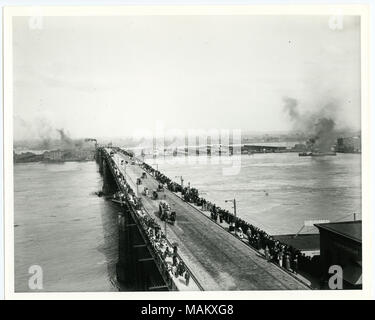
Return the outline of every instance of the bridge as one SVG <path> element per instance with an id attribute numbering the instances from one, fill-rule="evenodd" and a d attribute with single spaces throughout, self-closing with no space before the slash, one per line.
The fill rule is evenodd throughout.
<path id="1" fill-rule="evenodd" d="M 145 187 L 152 191 L 157 189 L 159 184 L 155 177 L 144 169 L 143 161 L 131 157 L 129 153 L 119 148 L 106 148 L 102 147 L 97 149 L 96 159 L 103 177 L 103 192 L 109 195 L 118 194 L 117 201 L 122 209 L 119 215 L 119 261 L 117 265 L 117 279 L 136 290 L 297 290 L 310 289 L 297 278 L 285 270 L 268 261 L 258 252 L 205 215 L 199 208 L 183 200 L 180 194 L 166 189 L 157 192 L 159 198 L 155 199 L 151 195 L 143 192 Z M 160 220 L 158 212 L 161 199 L 167 201 L 177 216 L 176 221 L 173 225 Z M 175 266 L 180 264 L 184 267 L 180 273 Z"/>

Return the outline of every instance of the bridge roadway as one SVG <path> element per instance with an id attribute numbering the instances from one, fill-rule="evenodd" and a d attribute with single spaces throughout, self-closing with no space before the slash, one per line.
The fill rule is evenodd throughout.
<path id="1" fill-rule="evenodd" d="M 268 262 L 256 251 L 222 228 L 197 209 L 185 202 L 178 196 L 168 190 L 159 193 L 159 199 L 165 199 L 176 213 L 177 220 L 175 225 L 166 224 L 157 216 L 159 200 L 154 200 L 142 193 L 144 187 L 148 187 L 151 192 L 157 187 L 158 183 L 154 177 L 147 173 L 147 178 L 142 180 L 142 185 L 139 186 L 139 192 L 138 196 L 142 198 L 143 205 L 149 214 L 155 217 L 157 222 L 161 225 L 163 232 L 166 226 L 167 237 L 171 243 L 177 242 L 179 255 L 193 273 L 204 290 L 305 290 L 310 289 L 291 275 L 277 266 Z M 137 189 L 135 181 L 144 171 L 138 164 L 132 165 L 128 157 L 120 153 L 116 153 L 113 158 L 135 192 Z M 122 159 L 128 161 L 126 168 L 120 165 Z"/>

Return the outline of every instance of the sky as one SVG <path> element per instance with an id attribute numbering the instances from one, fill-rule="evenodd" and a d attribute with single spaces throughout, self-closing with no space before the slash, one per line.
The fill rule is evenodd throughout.
<path id="1" fill-rule="evenodd" d="M 285 97 L 296 99 L 299 113 L 312 113 L 323 109 L 334 117 L 337 127 L 360 130 L 360 17 L 343 17 L 342 28 L 330 29 L 329 16 L 128 16 L 106 17 L 44 17 L 36 27 L 29 17 L 15 17 L 13 21 L 14 140 L 58 135 L 56 129 L 64 129 L 72 138 L 125 137 L 143 129 L 153 130 L 161 123 L 165 129 L 238 129 L 255 132 L 292 131 L 293 124 L 284 107 Z"/>

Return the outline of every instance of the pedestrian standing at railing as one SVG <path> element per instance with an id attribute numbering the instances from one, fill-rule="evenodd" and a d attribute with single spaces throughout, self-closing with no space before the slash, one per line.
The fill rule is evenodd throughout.
<path id="1" fill-rule="evenodd" d="M 225 221 L 228 223 L 230 223 L 230 215 L 228 211 L 226 210 L 224 211 L 225 217 Z"/>
<path id="2" fill-rule="evenodd" d="M 278 262 L 280 267 L 284 266 L 283 265 L 283 252 L 280 250 L 278 253 Z"/>
<path id="3" fill-rule="evenodd" d="M 266 244 L 265 251 L 265 257 L 268 262 L 270 259 L 270 252 L 268 247 Z"/>
<path id="4" fill-rule="evenodd" d="M 216 205 L 213 205 L 212 208 L 212 215 L 215 220 L 215 214 L 216 216 L 217 210 Z"/>
<path id="5" fill-rule="evenodd" d="M 173 276 L 177 277 L 177 266 L 174 264 L 173 263 L 171 270 L 171 271 L 173 275 Z"/>
<path id="6" fill-rule="evenodd" d="M 173 255 L 176 256 L 177 256 L 177 250 L 178 252 L 177 245 L 174 245 L 173 248 Z"/>
<path id="7" fill-rule="evenodd" d="M 288 251 L 285 256 L 285 267 L 288 271 L 289 270 L 291 269 L 290 261 L 290 257 Z"/>
<path id="8" fill-rule="evenodd" d="M 160 227 L 156 227 L 158 228 L 155 228 L 155 233 L 156 239 L 159 239 L 160 237 L 160 230 L 161 232 Z"/>
<path id="9" fill-rule="evenodd" d="M 201 203 L 202 207 L 202 211 L 205 211 L 206 209 L 206 200 L 204 199 L 202 199 Z"/>
<path id="10" fill-rule="evenodd" d="M 241 239 L 243 239 L 243 231 L 241 227 L 240 226 L 237 230 L 237 236 Z"/>
<path id="11" fill-rule="evenodd" d="M 257 239 L 257 248 L 258 250 L 262 249 L 262 245 L 261 236 L 258 232 Z"/>
<path id="12" fill-rule="evenodd" d="M 190 275 L 190 274 L 186 269 L 185 273 L 184 278 L 185 276 L 185 282 L 187 287 L 189 285 Z"/>
<path id="13" fill-rule="evenodd" d="M 185 271 L 185 267 L 183 262 L 184 261 L 180 260 L 177 267 L 177 272 L 178 276 L 182 276 Z"/>
<path id="14" fill-rule="evenodd" d="M 219 215 L 220 224 L 221 223 L 223 223 L 223 216 L 221 212 Z"/>
<path id="15" fill-rule="evenodd" d="M 299 255 L 295 254 L 292 261 L 292 268 L 295 273 L 298 273 L 298 256 Z"/>
<path id="16" fill-rule="evenodd" d="M 272 259 L 274 262 L 278 262 L 278 255 L 279 251 L 275 245 L 271 250 Z"/>
<path id="17" fill-rule="evenodd" d="M 248 238 L 249 243 L 251 243 L 252 234 L 251 229 L 252 228 L 248 228 L 246 232 L 246 234 Z"/>
<path id="18" fill-rule="evenodd" d="M 172 260 L 172 264 L 175 266 L 177 266 L 178 261 L 177 256 L 178 255 L 173 254 Z"/>
<path id="19" fill-rule="evenodd" d="M 165 250 L 164 253 L 164 259 L 168 257 L 169 257 L 170 253 L 168 245 L 167 245 Z"/>

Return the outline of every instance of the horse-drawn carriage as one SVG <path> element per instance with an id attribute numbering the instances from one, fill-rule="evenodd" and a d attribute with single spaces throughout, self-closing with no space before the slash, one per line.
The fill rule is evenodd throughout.
<path id="1" fill-rule="evenodd" d="M 149 194 L 149 189 L 146 187 L 144 187 L 144 189 L 142 193 L 144 196 L 148 196 Z"/>
<path id="2" fill-rule="evenodd" d="M 159 216 L 162 221 L 166 221 L 169 223 L 174 224 L 176 220 L 176 212 L 171 210 L 171 208 L 167 201 L 162 200 L 159 204 Z"/>
<path id="3" fill-rule="evenodd" d="M 152 194 L 152 198 L 155 200 L 159 199 L 158 198 L 158 194 L 157 190 L 153 190 Z"/>

